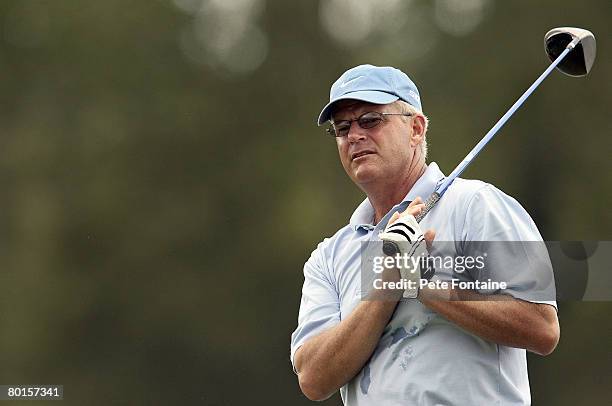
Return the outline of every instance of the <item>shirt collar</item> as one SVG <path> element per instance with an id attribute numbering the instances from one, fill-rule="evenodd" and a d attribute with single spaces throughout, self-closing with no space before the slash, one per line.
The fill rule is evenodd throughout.
<path id="1" fill-rule="evenodd" d="M 404 202 L 411 201 L 420 196 L 425 201 L 435 190 L 438 184 L 445 176 L 440 170 L 436 162 L 431 162 L 422 176 L 418 179 L 400 204 Z M 369 230 L 373 229 L 374 209 L 367 197 L 357 208 L 352 215 L 350 221 L 351 226 L 356 230 L 360 228 L 364 228 Z"/>

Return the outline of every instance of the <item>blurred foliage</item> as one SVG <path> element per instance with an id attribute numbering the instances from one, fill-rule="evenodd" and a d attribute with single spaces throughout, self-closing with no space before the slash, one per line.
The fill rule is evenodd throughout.
<path id="1" fill-rule="evenodd" d="M 585 26 L 598 37 L 599 57 L 589 78 L 572 79 L 556 73 L 547 80 L 464 175 L 492 182 L 524 204 L 548 240 L 611 239 L 610 110 L 612 95 L 610 44 L 612 5 L 608 0 L 564 1 L 389 1 L 385 8 L 368 1 L 179 0 L 86 2 L 63 0 L 7 0 L 0 3 L 0 181 L 2 185 L 0 332 L 0 384 L 64 384 L 66 405 L 141 404 L 306 404 L 289 365 L 289 337 L 296 324 L 302 278 L 302 264 L 318 241 L 344 225 L 363 196 L 348 180 L 337 160 L 334 143 L 313 123 L 332 83 L 346 68 L 360 63 L 393 64 L 405 70 L 421 88 L 425 112 L 431 117 L 430 155 L 447 173 L 547 65 L 541 38 L 549 28 L 562 25 Z M 611 303 L 561 303 L 562 340 L 556 352 L 545 359 L 529 356 L 534 404 L 604 403 L 610 396 Z M 325 404 L 340 404 L 337 396 Z"/>

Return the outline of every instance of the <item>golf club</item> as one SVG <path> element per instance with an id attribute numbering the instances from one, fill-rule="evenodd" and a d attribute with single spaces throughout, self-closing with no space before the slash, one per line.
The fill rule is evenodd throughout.
<path id="1" fill-rule="evenodd" d="M 437 188 L 425 202 L 425 208 L 416 218 L 417 222 L 421 221 L 429 211 L 433 208 L 456 178 L 460 175 L 497 133 L 507 121 L 551 72 L 556 68 L 565 74 L 577 77 L 586 76 L 590 71 L 596 57 L 596 42 L 593 33 L 585 29 L 570 27 L 560 27 L 553 29 L 546 33 L 544 40 L 546 52 L 552 63 L 512 106 L 467 155 L 463 160 Z"/>

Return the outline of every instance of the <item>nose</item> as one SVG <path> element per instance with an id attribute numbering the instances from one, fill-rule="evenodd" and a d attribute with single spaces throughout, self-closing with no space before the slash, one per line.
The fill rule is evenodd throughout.
<path id="1" fill-rule="evenodd" d="M 360 127 L 357 122 L 358 121 L 354 121 L 350 123 L 349 131 L 347 135 L 347 140 L 351 143 L 355 143 L 361 140 L 365 140 L 365 130 Z"/>

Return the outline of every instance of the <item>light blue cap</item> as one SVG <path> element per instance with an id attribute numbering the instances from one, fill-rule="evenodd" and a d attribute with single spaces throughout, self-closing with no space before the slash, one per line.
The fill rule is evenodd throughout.
<path id="1" fill-rule="evenodd" d="M 346 71 L 331 87 L 329 103 L 324 107 L 319 116 L 318 123 L 320 125 L 331 119 L 335 103 L 341 100 L 350 99 L 358 100 L 375 104 L 388 104 L 401 99 L 422 112 L 419 92 L 415 84 L 404 72 L 392 67 L 381 67 L 370 65 L 360 65 Z"/>

